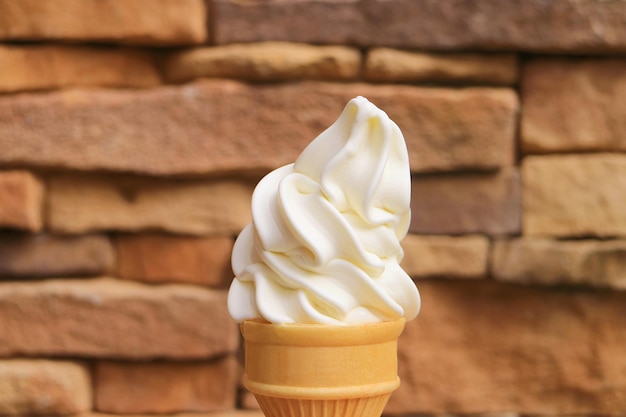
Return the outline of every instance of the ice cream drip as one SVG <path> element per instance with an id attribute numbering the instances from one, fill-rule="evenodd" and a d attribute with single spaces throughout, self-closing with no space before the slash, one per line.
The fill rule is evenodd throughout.
<path id="1" fill-rule="evenodd" d="M 230 315 L 238 321 L 260 317 L 275 324 L 294 323 L 309 323 L 341 325 L 387 321 L 404 317 L 409 321 L 419 313 L 420 297 L 415 284 L 399 265 L 403 255 L 400 240 L 406 235 L 410 221 L 410 170 L 406 145 L 400 129 L 385 113 L 362 96 L 348 102 L 339 118 L 307 147 L 295 162 L 272 171 L 259 182 L 252 196 L 252 222 L 240 233 L 233 250 L 232 265 L 235 276 L 229 291 L 228 304 Z"/>

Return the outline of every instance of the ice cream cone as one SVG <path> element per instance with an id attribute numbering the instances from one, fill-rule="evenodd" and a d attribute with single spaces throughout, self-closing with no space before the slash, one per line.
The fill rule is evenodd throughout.
<path id="1" fill-rule="evenodd" d="M 404 318 L 395 321 L 349 326 L 339 326 L 296 324 L 277 325 L 257 320 L 245 320 L 240 327 L 245 340 L 245 371 L 244 384 L 256 397 L 266 417 L 379 417 L 391 394 L 400 384 L 397 374 L 397 339 L 404 328 Z"/>

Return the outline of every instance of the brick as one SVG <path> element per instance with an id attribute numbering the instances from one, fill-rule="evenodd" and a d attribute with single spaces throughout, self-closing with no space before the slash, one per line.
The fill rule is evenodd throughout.
<path id="1" fill-rule="evenodd" d="M 521 121 L 521 148 L 526 153 L 545 153 L 583 151 L 626 151 L 626 69 L 626 59 L 597 58 L 593 59 L 552 59 L 532 60 L 524 66 L 521 86 L 524 99 L 524 108 Z"/>
<path id="2" fill-rule="evenodd" d="M 491 265 L 492 274 L 496 279 L 509 282 L 534 283 L 551 285 L 560 284 L 577 284 L 620 289 L 626 289 L 626 240 L 581 240 L 571 241 L 555 240 L 544 238 L 522 238 L 524 239 L 499 240 L 494 243 Z"/>
<path id="3" fill-rule="evenodd" d="M 118 257 L 116 276 L 124 278 L 148 282 L 177 282 L 220 287 L 227 287 L 231 282 L 233 275 L 230 264 L 230 257 L 233 245 L 232 237 L 194 237 L 151 234 L 124 234 L 116 237 L 115 241 Z"/>
<path id="4" fill-rule="evenodd" d="M 205 24 L 206 14 L 205 5 L 202 0 L 137 0 L 121 3 L 115 0 L 57 0 L 53 2 L 41 2 L 37 0 L 0 0 L 0 40 L 47 40 L 80 41 L 148 45 L 178 45 L 203 43 L 208 39 Z"/>
<path id="5" fill-rule="evenodd" d="M 452 413 L 461 415 L 515 410 L 521 415 L 605 415 L 618 414 L 626 408 L 626 363 L 623 359 L 626 342 L 626 292 L 606 291 L 562 290 L 555 288 L 515 286 L 487 280 L 461 281 L 424 281 L 419 287 L 425 305 L 417 319 L 408 323 L 399 342 L 399 374 L 402 382 L 399 389 L 392 395 L 386 411 L 391 414 L 431 414 Z"/>
<path id="6" fill-rule="evenodd" d="M 607 236 L 622 236 L 626 234 L 626 200 L 624 196 L 626 192 L 626 156 L 619 154 L 591 154 L 585 155 L 535 156 L 525 158 L 522 163 L 524 220 L 523 227 L 524 235 L 533 236 L 543 235 L 564 237 Z"/>
<path id="7" fill-rule="evenodd" d="M 408 234 L 401 243 L 404 251 L 404 258 L 401 265 L 406 272 L 413 278 L 485 278 L 487 273 L 487 261 L 489 250 L 489 241 L 485 236 L 473 235 L 453 237 L 449 236 L 429 236 Z"/>
<path id="8" fill-rule="evenodd" d="M 240 398 L 241 406 L 243 409 L 256 410 L 260 410 L 260 406 L 254 395 L 250 392 L 244 388 L 242 388 L 242 393 L 241 391 Z"/>
<path id="9" fill-rule="evenodd" d="M 3 70 L 0 74 L 0 92 L 14 92 L 28 90 L 39 90 L 78 86 L 144 87 L 160 84 L 160 75 L 151 55 L 142 51 L 123 48 L 103 48 L 47 45 L 45 46 L 0 46 L 0 60 L 3 64 Z"/>
<path id="10" fill-rule="evenodd" d="M 253 184 L 231 180 L 180 180 L 128 177 L 81 176 L 60 175 L 50 178 L 48 225 L 51 230 L 61 233 L 82 233 L 98 230 L 136 231 L 152 229 L 185 234 L 206 234 L 221 235 L 238 233 L 251 219 L 250 206 Z"/>
<path id="11" fill-rule="evenodd" d="M 517 57 L 512 54 L 493 54 L 487 55 L 454 53 L 456 54 L 440 54 L 400 50 L 389 48 L 374 48 L 368 51 L 365 63 L 364 72 L 365 79 L 377 82 L 412 82 L 454 84 L 513 85 L 518 81 L 518 64 Z"/>
<path id="12" fill-rule="evenodd" d="M 42 211 L 44 191 L 44 187 L 40 180 L 31 173 L 27 171 L 0 171 L 0 228 L 4 227 L 9 228 L 25 230 L 33 232 L 38 231 L 42 228 Z"/>
<path id="13" fill-rule="evenodd" d="M 233 352 L 238 346 L 238 328 L 228 315 L 225 292 L 178 284 L 155 286 L 105 278 L 75 280 L 51 280 L 24 283 L 16 282 L 0 284 L 0 322 L 4 324 L 0 336 L 0 356 L 23 355 L 87 356 L 97 358 L 143 359 L 158 358 L 187 359 L 204 359 Z"/>
<path id="14" fill-rule="evenodd" d="M 354 93 L 367 96 L 399 125 L 407 142 L 412 172 L 434 172 L 466 170 L 492 170 L 512 165 L 514 159 L 516 114 L 518 109 L 517 97 L 512 90 L 495 88 L 440 89 L 399 86 L 377 86 L 369 87 L 364 85 Z"/>
<path id="15" fill-rule="evenodd" d="M 190 49 L 170 55 L 164 63 L 164 73 L 167 81 L 178 82 L 204 77 L 221 77 L 260 81 L 268 81 L 300 79 L 319 79 L 342 80 L 356 79 L 359 74 L 361 65 L 361 53 L 358 49 L 342 46 L 319 46 L 282 42 L 257 43 L 228 45 Z"/>
<path id="16" fill-rule="evenodd" d="M 220 411 L 216 411 L 205 413 L 182 413 L 168 414 L 169 417 L 264 417 L 264 414 L 260 410 L 254 411 L 231 409 L 233 410 Z M 119 417 L 119 414 L 113 414 L 93 412 L 81 414 L 77 417 Z M 128 414 L 123 417 L 154 417 L 154 414 L 141 414 L 143 415 L 136 414 L 128 415 Z"/>
<path id="17" fill-rule="evenodd" d="M 72 414 L 85 411 L 91 408 L 91 383 L 89 373 L 86 367 L 79 363 L 67 361 L 13 359 L 11 360 L 0 360 L 0 414 L 4 416 L 45 415 L 61 415 Z"/>
<path id="18" fill-rule="evenodd" d="M 239 376 L 239 366 L 233 355 L 209 362 L 178 362 L 174 363 L 160 362 L 139 363 L 117 362 L 103 362 L 96 364 L 94 381 L 95 389 L 95 410 L 119 414 L 142 413 L 168 413 L 186 411 L 201 412 L 227 410 L 235 407 L 236 389 Z"/>
<path id="19" fill-rule="evenodd" d="M 328 44 L 345 44 L 431 50 L 516 50 L 561 52 L 565 51 L 590 52 L 623 51 L 626 46 L 626 30 L 622 18 L 626 12 L 626 4 L 620 1 L 518 0 L 509 1 L 505 8 L 500 0 L 459 1 L 444 5 L 439 0 L 411 0 L 338 1 L 292 0 L 276 2 L 257 1 L 244 3 L 234 0 L 215 0 L 214 14 L 220 17 L 213 22 L 214 39 L 219 44 L 271 40 Z"/>
<path id="20" fill-rule="evenodd" d="M 0 97 L 0 165 L 17 164 L 56 169 L 121 171 L 155 175 L 231 173 L 239 171 L 263 171 L 293 162 L 308 143 L 337 119 L 348 100 L 363 94 L 387 112 L 403 131 L 407 141 L 413 170 L 419 172 L 469 169 L 493 170 L 513 163 L 518 100 L 514 90 L 502 88 L 437 89 L 406 86 L 328 83 L 308 81 L 296 83 L 250 85 L 230 80 L 205 80 L 183 86 L 171 86 L 139 91 L 101 90 L 79 90 Z"/>
<path id="21" fill-rule="evenodd" d="M 102 235 L 66 236 L 59 236 L 44 234 L 0 234 L 0 277 L 21 277 L 30 278 L 64 276 L 81 276 L 100 275 L 112 271 L 115 260 L 115 255 L 112 244 L 107 237 Z"/>
<path id="22" fill-rule="evenodd" d="M 419 234 L 459 234 L 478 233 L 494 235 L 519 234 L 521 227 L 521 191 L 519 171 L 515 168 L 509 168 L 490 174 L 437 175 L 415 176 L 412 182 L 412 215 L 410 231 Z"/>

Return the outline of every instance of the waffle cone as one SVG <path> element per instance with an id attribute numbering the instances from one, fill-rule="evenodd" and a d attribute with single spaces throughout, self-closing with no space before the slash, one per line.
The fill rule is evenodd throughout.
<path id="1" fill-rule="evenodd" d="M 245 367 L 244 386 L 254 394 L 267 417 L 380 417 L 391 393 L 400 385 L 397 373 L 397 339 L 404 326 L 404 318 L 396 321 L 350 326 L 337 326 L 294 324 L 278 325 L 255 320 L 244 321 L 241 326 L 245 342 Z"/>

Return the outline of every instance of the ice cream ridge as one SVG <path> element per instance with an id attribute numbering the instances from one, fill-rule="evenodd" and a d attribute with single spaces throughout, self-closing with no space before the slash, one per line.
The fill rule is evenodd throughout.
<path id="1" fill-rule="evenodd" d="M 399 384 L 397 373 L 397 341 L 406 321 L 416 317 L 420 309 L 420 295 L 412 280 L 399 265 L 403 255 L 400 241 L 407 233 L 410 221 L 410 169 L 406 145 L 399 127 L 380 109 L 363 97 L 356 97 L 348 102 L 339 118 L 307 146 L 295 162 L 272 171 L 259 182 L 252 196 L 252 221 L 240 234 L 233 249 L 232 265 L 235 276 L 228 293 L 228 308 L 232 317 L 240 323 L 245 345 L 245 368 L 244 385 L 254 394 L 267 417 L 288 417 L 380 416 L 391 393 Z"/>

